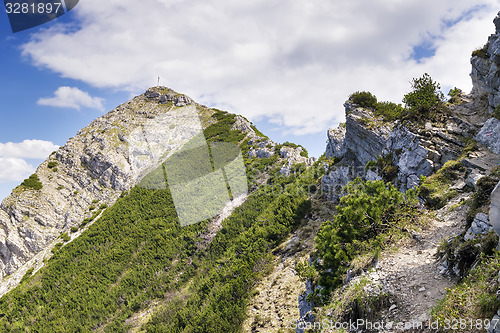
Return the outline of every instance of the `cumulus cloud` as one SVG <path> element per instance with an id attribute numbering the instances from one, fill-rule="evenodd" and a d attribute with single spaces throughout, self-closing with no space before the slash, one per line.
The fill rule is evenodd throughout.
<path id="1" fill-rule="evenodd" d="M 14 143 L 10 142 L 6 143 L 0 143 L 0 183 L 16 181 L 20 181 L 28 177 L 32 173 L 34 172 L 35 168 L 32 164 L 28 163 L 25 159 L 44 159 L 53 151 L 57 150 L 59 146 L 55 145 L 51 142 L 40 140 L 25 140 L 20 143 Z"/>
<path id="2" fill-rule="evenodd" d="M 83 81 L 97 87 L 120 89 L 138 93 L 155 83 L 159 75 L 163 84 L 192 97 L 199 102 L 242 114 L 254 120 L 264 117 L 295 134 L 320 132 L 344 118 L 342 103 L 355 90 L 370 90 L 380 98 L 400 102 L 403 94 L 409 90 L 409 80 L 427 72 L 444 86 L 457 86 L 467 91 L 471 89 L 469 60 L 471 51 L 485 43 L 488 35 L 494 31 L 492 20 L 496 14 L 498 0 L 389 0 L 361 1 L 285 0 L 234 2 L 220 0 L 192 1 L 146 0 L 141 1 L 121 0 L 87 0 L 75 8 L 76 22 L 55 25 L 36 34 L 23 47 L 23 53 L 37 65 L 51 70 L 65 77 Z M 413 57 L 415 48 L 422 45 L 431 46 L 435 56 L 418 60 Z"/>
<path id="3" fill-rule="evenodd" d="M 58 149 L 59 147 L 51 142 L 40 140 L 25 140 L 20 143 L 14 143 L 10 142 L 6 143 L 0 143 L 0 157 L 7 157 L 35 159 L 43 159 L 47 157 L 52 152 Z"/>
<path id="4" fill-rule="evenodd" d="M 65 108 L 73 108 L 78 110 L 82 107 L 93 108 L 93 109 L 104 110 L 103 103 L 104 99 L 97 97 L 91 97 L 88 93 L 81 90 L 75 87 L 62 86 L 57 89 L 54 93 L 54 97 L 44 98 L 40 98 L 37 102 L 37 104 L 41 105 Z"/>
<path id="5" fill-rule="evenodd" d="M 8 158 L 0 157 L 0 183 L 16 181 L 20 181 L 26 178 L 34 172 L 35 168 L 24 160 L 19 158 Z"/>

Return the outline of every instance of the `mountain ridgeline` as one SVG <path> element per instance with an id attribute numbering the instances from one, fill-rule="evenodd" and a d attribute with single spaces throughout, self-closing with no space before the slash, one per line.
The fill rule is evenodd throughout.
<path id="1" fill-rule="evenodd" d="M 491 318 L 498 319 L 500 254 L 497 250 L 500 212 L 500 15 L 494 21 L 496 30 L 484 48 L 472 52 L 472 91 L 468 96 L 455 87 L 446 99 L 438 84 L 427 74 L 412 81 L 411 92 L 401 98 L 404 105 L 380 101 L 370 92 L 354 92 L 345 103 L 346 122 L 329 131 L 326 151 L 319 159 L 309 158 L 304 147 L 291 143 L 277 144 L 260 132 L 244 117 L 198 104 L 190 98 L 165 87 L 154 87 L 92 122 L 38 167 L 0 206 L 0 294 L 0 331 L 4 332 L 337 332 L 347 322 L 358 322 L 357 331 L 383 331 L 366 326 L 366 321 L 392 323 L 383 330 L 396 333 L 397 323 L 413 323 L 412 332 L 425 331 L 464 319 L 476 324 L 461 331 L 482 332 Z"/>

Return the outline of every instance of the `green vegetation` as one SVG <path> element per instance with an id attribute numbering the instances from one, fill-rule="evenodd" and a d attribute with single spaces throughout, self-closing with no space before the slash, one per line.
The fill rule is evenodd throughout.
<path id="1" fill-rule="evenodd" d="M 35 268 L 31 268 L 27 270 L 25 274 L 22 278 L 20 283 L 24 282 L 25 281 L 30 277 L 32 276 L 34 269 Z"/>
<path id="2" fill-rule="evenodd" d="M 374 108 L 377 104 L 377 100 L 376 96 L 371 93 L 366 91 L 362 91 L 362 92 L 359 91 L 354 93 L 349 96 L 349 100 L 358 105 L 364 108 Z"/>
<path id="3" fill-rule="evenodd" d="M 471 319 L 491 319 L 500 307 L 500 303 L 496 297 L 496 293 L 500 286 L 498 280 L 498 272 L 500 269 L 500 254 L 496 251 L 489 257 L 483 256 L 482 262 L 472 270 L 468 276 L 455 287 L 448 290 L 446 296 L 433 309 L 431 313 L 434 320 L 438 320 L 443 324 L 447 319 L 451 322 L 454 320 L 460 320 L 464 318 Z"/>
<path id="4" fill-rule="evenodd" d="M 403 108 L 401 104 L 397 104 L 392 102 L 378 102 L 375 107 L 374 113 L 378 116 L 382 116 L 386 121 L 394 121 L 400 119 L 406 115 L 406 111 L 405 108 Z"/>
<path id="5" fill-rule="evenodd" d="M 496 118 L 500 120 L 500 105 L 499 105 L 494 109 L 493 116 Z"/>
<path id="6" fill-rule="evenodd" d="M 232 332 L 237 330 L 245 316 L 246 302 L 253 285 L 260 276 L 270 259 L 269 253 L 292 229 L 308 210 L 310 206 L 306 196 L 295 190 L 285 194 L 273 194 L 263 191 L 256 192 L 226 220 L 212 243 L 208 244 L 200 235 L 208 232 L 208 221 L 182 228 L 177 221 L 176 212 L 168 190 L 152 190 L 134 187 L 129 195 L 122 198 L 80 237 L 63 247 L 61 242 L 54 247 L 54 255 L 39 273 L 25 280 L 20 286 L 0 300 L 0 331 L 14 331 L 18 328 L 28 328 L 33 331 L 51 332 L 63 327 L 68 331 L 90 331 L 101 327 L 105 331 L 123 331 L 128 328 L 124 321 L 134 313 L 146 309 L 153 300 L 160 299 L 163 305 L 145 328 L 150 332 L 180 331 L 193 332 Z"/>
<path id="7" fill-rule="evenodd" d="M 217 120 L 217 123 L 212 124 L 204 130 L 204 134 L 208 141 L 213 142 L 222 141 L 227 142 L 238 143 L 244 139 L 245 134 L 240 131 L 230 129 L 235 121 L 235 115 L 218 110 L 211 116 Z"/>
<path id="8" fill-rule="evenodd" d="M 433 111 L 435 111 L 441 107 L 444 96 L 440 89 L 439 83 L 433 81 L 429 74 L 425 73 L 422 77 L 413 79 L 411 83 L 412 91 L 404 95 L 403 101 L 408 109 L 409 116 L 416 119 L 428 116 Z"/>
<path id="9" fill-rule="evenodd" d="M 458 105 L 456 104 L 461 104 L 463 101 L 461 97 L 463 95 L 463 91 L 460 89 L 456 87 L 454 87 L 454 88 L 450 90 L 448 94 L 450 96 L 450 100 L 449 98 L 448 103 Z"/>
<path id="10" fill-rule="evenodd" d="M 481 58 L 488 59 L 489 57 L 488 51 L 489 43 L 487 43 L 481 48 L 477 49 L 472 52 L 472 56 L 476 56 Z"/>
<path id="11" fill-rule="evenodd" d="M 398 172 L 398 166 L 394 165 L 393 158 L 394 158 L 393 153 L 382 156 L 378 156 L 377 161 L 372 160 L 368 162 L 365 166 L 366 170 L 370 170 L 375 171 L 381 175 L 385 182 L 393 182 Z"/>
<path id="12" fill-rule="evenodd" d="M 27 189 L 39 190 L 44 187 L 43 186 L 43 185 L 37 175 L 38 174 L 32 174 L 29 178 L 24 180 L 21 184 L 21 186 Z"/>
<path id="13" fill-rule="evenodd" d="M 19 286 L 0 300 L 0 331 L 31 331 L 35 332 L 82 331 L 124 332 L 130 329 L 128 322 L 140 311 L 154 310 L 150 321 L 141 328 L 148 332 L 236 332 L 245 318 L 247 301 L 255 284 L 266 272 L 273 259 L 271 252 L 300 222 L 311 206 L 307 195 L 308 185 L 316 180 L 324 170 L 318 163 L 311 173 L 305 165 L 293 166 L 290 176 L 280 175 L 276 168 L 277 154 L 268 159 L 245 159 L 249 177 L 267 169 L 271 177 L 253 192 L 241 206 L 222 222 L 221 228 L 212 240 L 209 236 L 213 227 L 208 220 L 182 228 L 179 223 L 176 210 L 168 189 L 149 189 L 135 186 L 129 193 L 124 193 L 112 207 L 94 205 L 93 215 L 83 220 L 81 227 L 96 219 L 81 236 L 65 244 L 61 242 L 54 246 L 52 258 L 35 275 L 27 277 Z M 209 126 L 204 133 L 207 141 L 214 143 L 222 141 L 244 144 L 242 132 L 228 130 L 234 122 L 234 116 L 218 111 L 214 116 L 219 122 Z M 68 233 L 60 236 L 66 242 Z M 153 172 L 163 173 L 162 168 Z M 73 226 L 71 233 L 78 230 Z"/>
<path id="14" fill-rule="evenodd" d="M 485 234 L 477 235 L 472 239 L 464 241 L 463 234 L 455 236 L 449 240 L 443 240 L 440 245 L 438 251 L 439 257 L 446 258 L 449 267 L 455 267 L 452 274 L 458 274 L 460 277 L 468 275 L 470 269 L 476 265 L 481 261 L 481 258 L 485 258 L 492 255 L 498 243 L 498 235 L 493 230 Z"/>
<path id="15" fill-rule="evenodd" d="M 390 296 L 387 292 L 380 291 L 378 294 L 374 293 L 370 294 L 364 289 L 372 284 L 370 280 L 365 277 L 361 277 L 359 280 L 349 285 L 344 289 L 335 291 L 332 297 L 332 303 L 326 307 L 329 314 L 328 320 L 332 320 L 335 322 L 349 322 L 349 320 L 356 320 L 356 318 L 361 318 L 368 319 L 373 321 L 377 320 L 379 312 L 377 309 L 382 309 L 388 303 Z"/>
<path id="16" fill-rule="evenodd" d="M 48 163 L 47 167 L 50 169 L 55 168 L 57 166 L 57 162 L 53 161 L 52 161 Z"/>
<path id="17" fill-rule="evenodd" d="M 61 239 L 65 242 L 67 242 L 71 240 L 71 238 L 66 232 L 61 234 Z"/>
<path id="18" fill-rule="evenodd" d="M 252 124 L 250 127 L 254 130 L 255 134 L 267 140 L 269 138 L 265 135 Z"/>
<path id="19" fill-rule="evenodd" d="M 493 190 L 498 183 L 500 179 L 500 175 L 496 174 L 494 169 L 491 174 L 487 176 L 483 177 L 477 181 L 476 187 L 476 191 L 473 195 L 471 200 L 469 200 L 468 204 L 470 208 L 467 213 L 467 223 L 466 228 L 470 227 L 471 224 L 475 217 L 477 213 L 483 212 L 487 214 L 490 212 L 488 211 L 490 204 L 490 197 Z M 497 170 L 500 170 L 500 167 L 497 167 Z"/>
<path id="20" fill-rule="evenodd" d="M 401 119 L 409 119 L 413 120 L 427 118 L 433 115 L 444 108 L 444 96 L 440 89 L 440 84 L 434 81 L 426 72 L 422 77 L 413 79 L 411 83 L 412 91 L 404 95 L 403 102 L 407 107 L 391 102 L 378 102 L 376 96 L 369 92 L 365 91 L 352 93 L 349 97 L 349 100 L 358 105 L 373 112 L 375 116 L 382 117 L 384 121 L 395 121 Z M 456 87 L 450 91 L 452 97 L 451 101 L 461 102 L 460 96 L 461 90 Z M 370 124 L 366 118 L 365 125 L 377 126 L 375 123 Z"/>
<path id="21" fill-rule="evenodd" d="M 345 186 L 347 195 L 341 198 L 337 210 L 337 214 L 332 221 L 327 221 L 323 223 L 316 237 L 317 254 L 321 262 L 315 265 L 319 273 L 319 284 L 327 289 L 322 292 L 326 295 L 341 284 L 343 275 L 346 271 L 354 257 L 367 252 L 376 252 L 384 247 L 390 236 L 390 231 L 400 228 L 406 224 L 415 224 L 415 219 L 419 214 L 418 201 L 414 192 L 409 190 L 405 195 L 400 192 L 391 184 L 387 184 L 382 181 L 373 181 L 362 182 L 359 178 Z"/>
<path id="22" fill-rule="evenodd" d="M 445 163 L 443 167 L 434 174 L 428 177 L 421 177 L 421 184 L 418 191 L 419 196 L 425 200 L 426 207 L 432 209 L 438 209 L 444 206 L 451 198 L 455 197 L 459 193 L 455 190 L 451 190 L 450 185 L 456 180 L 465 175 L 466 169 L 460 160 L 458 161 L 449 161 Z"/>

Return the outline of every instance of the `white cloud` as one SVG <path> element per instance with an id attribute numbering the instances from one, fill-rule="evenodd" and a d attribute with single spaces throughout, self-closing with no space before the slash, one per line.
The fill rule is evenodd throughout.
<path id="1" fill-rule="evenodd" d="M 457 86 L 467 91 L 471 89 L 469 57 L 472 50 L 484 44 L 494 29 L 492 22 L 498 6 L 498 0 L 421 0 L 335 1 L 313 0 L 259 0 L 240 2 L 218 0 L 192 1 L 146 0 L 141 1 L 121 0 L 88 0 L 75 7 L 77 22 L 69 25 L 55 25 L 34 35 L 31 41 L 23 45 L 23 53 L 39 66 L 47 68 L 65 77 L 80 80 L 97 87 L 117 88 L 137 93 L 156 83 L 156 78 L 160 75 L 163 84 L 192 97 L 199 102 L 242 114 L 254 120 L 265 117 L 294 133 L 312 133 L 322 131 L 335 122 L 343 119 L 343 103 L 349 94 L 357 90 L 370 90 L 380 98 L 400 102 L 403 94 L 409 90 L 409 80 L 427 72 L 444 86 Z M 436 56 L 417 62 L 411 58 L 413 47 L 429 41 L 436 49 Z"/>
<path id="2" fill-rule="evenodd" d="M 31 159 L 35 160 L 44 159 L 48 157 L 50 153 L 58 149 L 60 147 L 50 142 L 39 140 L 25 140 L 20 143 L 14 143 L 10 142 L 6 143 L 0 143 L 0 183 L 20 181 L 26 178 L 35 171 L 35 167 L 24 159 Z"/>
<path id="3" fill-rule="evenodd" d="M 59 147 L 51 142 L 40 140 L 25 140 L 20 143 L 14 143 L 10 142 L 6 143 L 0 143 L 0 157 L 9 158 L 16 158 L 39 159 L 44 159 L 48 157 L 50 153 L 58 149 Z"/>
<path id="4" fill-rule="evenodd" d="M 0 183 L 16 181 L 20 181 L 26 178 L 34 172 L 35 168 L 24 160 L 19 158 L 8 158 L 0 157 Z"/>
<path id="5" fill-rule="evenodd" d="M 88 93 L 81 90 L 75 87 L 62 86 L 57 89 L 54 93 L 54 97 L 44 98 L 40 98 L 37 102 L 37 104 L 41 105 L 65 108 L 73 108 L 78 110 L 82 107 L 86 107 L 100 110 L 104 110 L 103 103 L 104 99 L 96 97 L 91 97 Z"/>

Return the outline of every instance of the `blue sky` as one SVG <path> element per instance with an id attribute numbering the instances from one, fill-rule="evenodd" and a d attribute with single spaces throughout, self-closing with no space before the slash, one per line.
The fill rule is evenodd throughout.
<path id="1" fill-rule="evenodd" d="M 82 0 L 75 9 L 56 20 L 29 30 L 12 34 L 3 5 L 0 12 L 0 189 L 0 199 L 32 172 L 44 158 L 94 119 L 154 85 L 159 75 L 162 84 L 190 96 L 199 103 L 242 114 L 251 120 L 265 133 L 277 142 L 290 141 L 304 145 L 312 156 L 318 156 L 325 150 L 326 130 L 344 120 L 343 102 L 355 90 L 370 90 L 382 100 L 401 102 L 402 95 L 409 90 L 409 80 L 427 72 L 441 84 L 445 93 L 454 85 L 470 92 L 469 59 L 472 50 L 482 46 L 494 29 L 492 21 L 500 7 L 498 0 L 412 1 L 385 0 L 371 1 L 298 1 L 293 3 L 283 0 L 255 0 L 240 4 L 221 0 L 193 1 L 146 0 L 140 2 L 128 0 Z"/>

